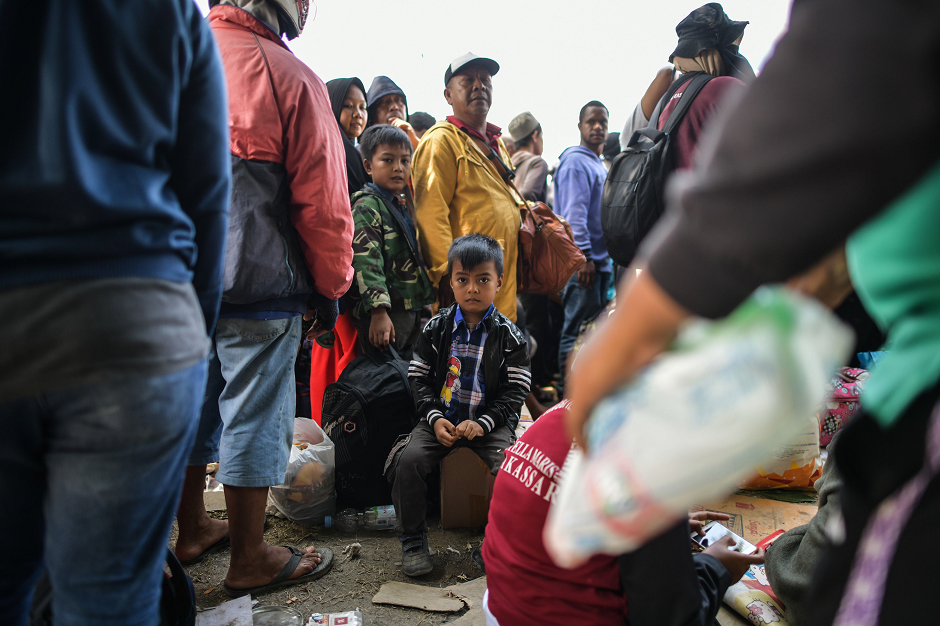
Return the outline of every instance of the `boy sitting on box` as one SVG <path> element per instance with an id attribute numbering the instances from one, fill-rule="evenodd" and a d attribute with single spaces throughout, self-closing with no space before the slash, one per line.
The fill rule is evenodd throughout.
<path id="1" fill-rule="evenodd" d="M 411 171 L 412 144 L 407 135 L 399 129 L 388 125 L 376 125 L 366 130 L 360 139 L 360 148 L 365 169 L 373 180 L 352 196 L 354 229 L 352 264 L 355 270 L 354 288 L 349 291 L 360 354 L 366 354 L 386 349 L 391 343 L 403 359 L 410 359 L 419 335 L 421 308 L 435 301 L 434 291 L 419 251 L 415 224 L 402 193 L 406 191 Z"/>
<path id="2" fill-rule="evenodd" d="M 390 460 L 398 463 L 389 472 L 393 482 L 392 498 L 403 530 L 401 538 L 403 550 L 402 569 L 407 576 L 419 576 L 431 572 L 433 568 L 428 549 L 426 515 L 426 476 L 455 446 L 466 446 L 475 452 L 495 474 L 503 461 L 505 449 L 513 444 L 521 406 L 529 392 L 531 379 L 526 341 L 514 324 L 494 308 L 493 300 L 502 285 L 503 251 L 495 239 L 479 234 L 471 234 L 454 240 L 448 254 L 448 269 L 456 303 L 442 310 L 430 320 L 421 333 L 409 371 L 419 421 L 408 438 L 393 450 Z"/>

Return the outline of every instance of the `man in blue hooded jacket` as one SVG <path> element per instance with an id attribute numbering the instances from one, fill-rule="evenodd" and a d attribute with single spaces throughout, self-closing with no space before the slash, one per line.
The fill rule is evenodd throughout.
<path id="1" fill-rule="evenodd" d="M 607 293 L 611 278 L 611 263 L 604 241 L 601 223 L 601 199 L 607 172 L 600 158 L 608 133 L 609 112 L 599 101 L 591 101 L 582 108 L 579 115 L 580 145 L 568 148 L 562 154 L 554 177 L 555 211 L 569 221 L 574 235 L 575 244 L 583 251 L 587 262 L 563 289 L 564 321 L 559 346 L 559 366 L 565 367 L 568 355 L 576 340 L 582 323 L 596 317 L 607 303 Z"/>

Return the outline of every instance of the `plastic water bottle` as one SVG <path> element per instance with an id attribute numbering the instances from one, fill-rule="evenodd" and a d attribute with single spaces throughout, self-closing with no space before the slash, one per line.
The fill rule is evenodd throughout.
<path id="1" fill-rule="evenodd" d="M 326 516 L 325 521 L 325 528 L 335 527 L 345 533 L 353 533 L 360 528 L 368 530 L 392 530 L 398 525 L 394 505 L 382 505 L 368 508 L 361 512 L 351 508 L 345 509 L 334 516 Z"/>

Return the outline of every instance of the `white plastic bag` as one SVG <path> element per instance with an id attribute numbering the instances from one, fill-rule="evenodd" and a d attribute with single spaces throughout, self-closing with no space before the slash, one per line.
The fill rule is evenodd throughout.
<path id="1" fill-rule="evenodd" d="M 558 565 L 573 568 L 597 553 L 616 555 L 633 550 L 674 524 L 694 504 L 707 502 L 730 492 L 780 445 L 798 433 L 825 394 L 827 381 L 850 352 L 852 332 L 820 305 L 782 288 L 763 288 L 723 321 L 692 321 L 681 332 L 671 350 L 657 359 L 621 390 L 598 405 L 587 425 L 589 456 L 574 450 L 562 468 L 561 487 L 550 511 L 544 534 L 546 547 Z"/>
<path id="2" fill-rule="evenodd" d="M 313 525 L 321 525 L 325 517 L 335 513 L 336 503 L 335 480 L 335 449 L 332 441 L 313 419 L 295 418 L 293 441 L 284 485 L 270 488 L 270 498 L 277 509 L 292 521 Z"/>

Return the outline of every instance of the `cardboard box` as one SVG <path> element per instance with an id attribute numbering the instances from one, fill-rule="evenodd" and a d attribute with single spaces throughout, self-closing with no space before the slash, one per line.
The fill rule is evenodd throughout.
<path id="1" fill-rule="evenodd" d="M 800 504 L 746 496 L 732 495 L 712 504 L 697 508 L 729 514 L 732 518 L 726 522 L 720 522 L 737 534 L 755 545 L 767 536 L 779 529 L 788 530 L 808 523 L 816 515 L 817 505 Z"/>
<path id="2" fill-rule="evenodd" d="M 450 453 L 441 463 L 441 527 L 445 529 L 469 527 L 480 527 L 486 524 L 487 520 L 489 502 L 492 492 L 494 478 L 484 462 L 470 449 L 461 447 Z"/>

